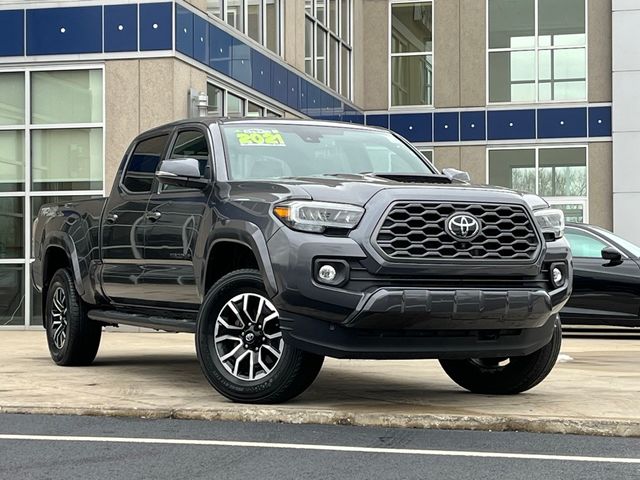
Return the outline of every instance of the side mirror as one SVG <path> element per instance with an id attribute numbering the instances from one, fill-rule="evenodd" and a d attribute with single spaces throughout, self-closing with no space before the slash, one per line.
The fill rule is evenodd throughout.
<path id="1" fill-rule="evenodd" d="M 617 263 L 622 261 L 622 253 L 617 249 L 613 247 L 604 247 L 601 252 L 602 259 L 606 260 L 612 263 Z"/>
<path id="2" fill-rule="evenodd" d="M 465 171 L 458 170 L 454 168 L 444 168 L 442 172 L 448 178 L 453 182 L 470 183 L 471 181 L 469 173 Z"/>
<path id="3" fill-rule="evenodd" d="M 203 188 L 209 183 L 208 179 L 203 176 L 200 171 L 200 163 L 197 159 L 191 158 L 180 158 L 178 159 L 169 159 L 162 161 L 156 174 L 160 183 L 170 185 L 192 188 Z"/>

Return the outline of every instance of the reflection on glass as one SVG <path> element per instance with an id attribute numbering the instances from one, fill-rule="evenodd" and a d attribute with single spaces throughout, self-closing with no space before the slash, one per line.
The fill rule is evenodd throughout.
<path id="1" fill-rule="evenodd" d="M 75 70 L 73 71 L 60 71 L 32 72 L 31 77 L 31 111 L 32 123 L 37 124 L 92 123 L 102 122 L 103 111 L 102 106 L 102 70 Z"/>
<path id="2" fill-rule="evenodd" d="M 565 216 L 565 222 L 569 223 L 584 223 L 584 215 L 585 203 L 580 203 L 558 204 L 553 203 L 550 205 L 554 208 L 559 209 L 563 211 Z M 577 253 L 573 252 L 575 256 L 582 256 L 575 254 Z M 598 259 L 600 256 L 598 253 Z M 573 251 L 573 244 L 572 249 Z"/>
<path id="3" fill-rule="evenodd" d="M 279 53 L 279 0 L 266 0 L 265 7 L 265 27 L 266 47 L 274 53 Z"/>
<path id="4" fill-rule="evenodd" d="M 310 15 L 313 15 L 313 0 L 305 0 L 305 12 Z"/>
<path id="5" fill-rule="evenodd" d="M 9 265 L 5 264 L 0 266 L 0 326 L 17 325 L 24 325 L 24 265 Z"/>
<path id="6" fill-rule="evenodd" d="M 261 43 L 262 42 L 261 27 L 261 0 L 248 0 L 247 7 L 247 35 L 254 40 Z"/>
<path id="7" fill-rule="evenodd" d="M 226 0 L 226 5 L 227 23 L 233 27 L 241 31 L 244 31 L 244 23 L 243 0 Z"/>
<path id="8" fill-rule="evenodd" d="M 580 46 L 585 45 L 586 41 L 585 28 L 585 0 L 539 0 L 539 9 L 538 13 L 539 19 L 539 46 Z"/>
<path id="9" fill-rule="evenodd" d="M 316 17 L 319 22 L 324 24 L 325 22 L 326 2 L 328 0 L 317 0 L 315 1 L 316 5 Z"/>
<path id="10" fill-rule="evenodd" d="M 430 54 L 425 56 L 400 56 L 391 58 L 392 76 L 392 85 L 391 100 L 393 106 L 404 105 L 431 105 L 432 101 L 432 58 Z"/>
<path id="11" fill-rule="evenodd" d="M 341 0 L 341 21 L 340 35 L 343 41 L 350 44 L 350 4 L 351 0 Z"/>
<path id="12" fill-rule="evenodd" d="M 230 93 L 227 93 L 227 116 L 232 117 L 239 117 L 244 116 L 244 99 Z"/>
<path id="13" fill-rule="evenodd" d="M 316 47 L 316 78 L 320 81 L 324 83 L 326 81 L 325 72 L 326 49 L 327 35 L 326 31 L 320 27 L 318 27 L 316 37 L 317 42 Z"/>
<path id="14" fill-rule="evenodd" d="M 489 10 L 488 14 L 489 24 L 489 48 L 522 48 L 533 47 L 535 43 L 535 0 L 489 0 Z M 555 3 L 562 3 L 555 0 Z"/>
<path id="15" fill-rule="evenodd" d="M 535 51 L 516 51 L 514 52 L 491 52 L 489 55 L 489 98 L 490 102 L 531 102 L 535 101 Z"/>
<path id="16" fill-rule="evenodd" d="M 0 197 L 0 258 L 20 258 L 24 257 L 24 198 L 20 197 Z"/>
<path id="17" fill-rule="evenodd" d="M 519 191 L 534 193 L 536 192 L 535 157 L 535 149 L 508 149 L 504 150 L 489 150 L 489 184 L 499 186 L 507 187 Z"/>
<path id="18" fill-rule="evenodd" d="M 90 129 L 77 129 L 33 130 L 31 134 L 32 152 L 32 189 L 37 190 L 85 190 L 102 188 L 103 160 L 102 129 L 98 128 Z"/>
<path id="19" fill-rule="evenodd" d="M 350 96 L 350 77 L 351 73 L 350 52 L 347 48 L 343 46 L 341 50 L 342 50 L 341 59 L 341 90 L 340 92 L 343 96 L 348 97 Z"/>
<path id="20" fill-rule="evenodd" d="M 207 12 L 221 19 L 222 19 L 222 5 L 221 7 L 222 0 L 207 0 Z"/>
<path id="21" fill-rule="evenodd" d="M 338 18 L 338 8 L 337 4 L 338 0 L 328 0 L 329 4 L 329 27 L 331 31 L 337 34 L 339 33 Z"/>
<path id="22" fill-rule="evenodd" d="M 554 197 L 561 196 L 587 196 L 587 188 L 586 149 L 583 146 L 574 148 L 559 148 L 539 149 L 538 194 L 542 196 Z"/>
<path id="23" fill-rule="evenodd" d="M 0 192 L 15 191 L 20 191 L 24 189 L 25 166 L 24 153 L 24 131 L 0 131 Z"/>
<path id="24" fill-rule="evenodd" d="M 259 117 L 263 116 L 263 108 L 260 106 L 252 102 L 248 102 L 247 111 L 247 117 Z"/>
<path id="25" fill-rule="evenodd" d="M 330 36 L 330 48 L 328 66 L 329 64 L 329 87 L 337 91 L 338 87 L 339 64 L 339 42 L 334 38 Z"/>
<path id="26" fill-rule="evenodd" d="M 313 75 L 313 47 L 314 49 L 313 32 L 314 24 L 309 18 L 305 18 L 305 72 L 310 75 Z"/>
<path id="27" fill-rule="evenodd" d="M 539 101 L 562 100 L 582 100 L 586 98 L 586 50 L 583 48 L 573 49 L 540 50 L 539 55 Z"/>
<path id="28" fill-rule="evenodd" d="M 211 84 L 207 84 L 207 89 L 208 103 L 207 114 L 213 116 L 223 116 L 223 96 L 224 92 L 216 86 Z"/>
<path id="29" fill-rule="evenodd" d="M 25 98 L 24 85 L 25 80 L 24 73 L 18 72 L 12 73 L 0 73 L 0 125 L 16 125 L 25 123 Z"/>
<path id="30" fill-rule="evenodd" d="M 407 4 L 392 4 L 392 53 L 421 52 L 432 52 L 432 8 L 431 3 L 416 2 Z"/>

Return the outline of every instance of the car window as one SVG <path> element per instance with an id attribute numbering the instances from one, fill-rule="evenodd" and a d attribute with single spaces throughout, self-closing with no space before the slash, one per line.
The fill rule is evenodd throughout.
<path id="1" fill-rule="evenodd" d="M 198 160 L 200 174 L 205 177 L 209 154 L 209 148 L 205 134 L 197 130 L 186 130 L 178 133 L 167 161 L 171 161 L 172 159 L 191 158 Z M 177 190 L 184 190 L 184 187 L 162 184 L 161 189 L 162 192 Z"/>
<path id="2" fill-rule="evenodd" d="M 569 242 L 572 253 L 574 257 L 593 258 L 601 258 L 601 250 L 608 246 L 606 243 L 591 235 L 579 231 L 573 230 L 571 231 L 566 231 L 565 236 Z"/>
<path id="3" fill-rule="evenodd" d="M 155 173 L 168 139 L 168 134 L 158 136 L 143 140 L 137 144 L 130 158 L 123 176 L 122 184 L 129 192 L 139 193 L 150 192 L 152 187 Z"/>
<path id="4" fill-rule="evenodd" d="M 636 258 L 640 258 L 640 246 L 636 245 L 625 239 L 605 229 L 595 226 L 591 226 L 596 230 L 603 236 L 615 243 L 621 246 L 622 248 L 627 250 L 632 256 Z"/>

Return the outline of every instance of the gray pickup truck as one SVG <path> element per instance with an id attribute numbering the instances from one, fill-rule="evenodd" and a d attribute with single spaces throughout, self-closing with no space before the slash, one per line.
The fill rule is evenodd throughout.
<path id="1" fill-rule="evenodd" d="M 35 222 L 33 276 L 36 289 L 42 293 L 43 315 L 51 357 L 60 365 L 88 365 L 96 358 L 103 326 L 125 324 L 169 331 L 195 333 L 197 353 L 204 374 L 214 388 L 233 401 L 260 403 L 283 402 L 303 392 L 317 376 L 324 357 L 378 359 L 436 358 L 453 381 L 473 392 L 510 395 L 532 388 L 549 374 L 560 350 L 561 334 L 558 313 L 569 297 L 572 279 L 570 250 L 563 236 L 564 216 L 538 197 L 499 188 L 471 185 L 465 172 L 446 170 L 442 174 L 409 143 L 387 130 L 337 123 L 291 120 L 198 118 L 165 125 L 139 135 L 126 152 L 109 197 L 42 207 Z"/>

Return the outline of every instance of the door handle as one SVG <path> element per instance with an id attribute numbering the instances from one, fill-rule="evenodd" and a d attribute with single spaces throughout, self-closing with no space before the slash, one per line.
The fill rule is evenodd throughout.
<path id="1" fill-rule="evenodd" d="M 105 221 L 109 224 L 113 224 L 117 222 L 118 218 L 118 215 L 113 213 L 109 213 L 111 214 L 107 214 Z"/>
<path id="2" fill-rule="evenodd" d="M 162 215 L 161 212 L 155 211 L 151 212 L 146 213 L 146 217 L 149 221 L 154 222 L 158 220 Z"/>

